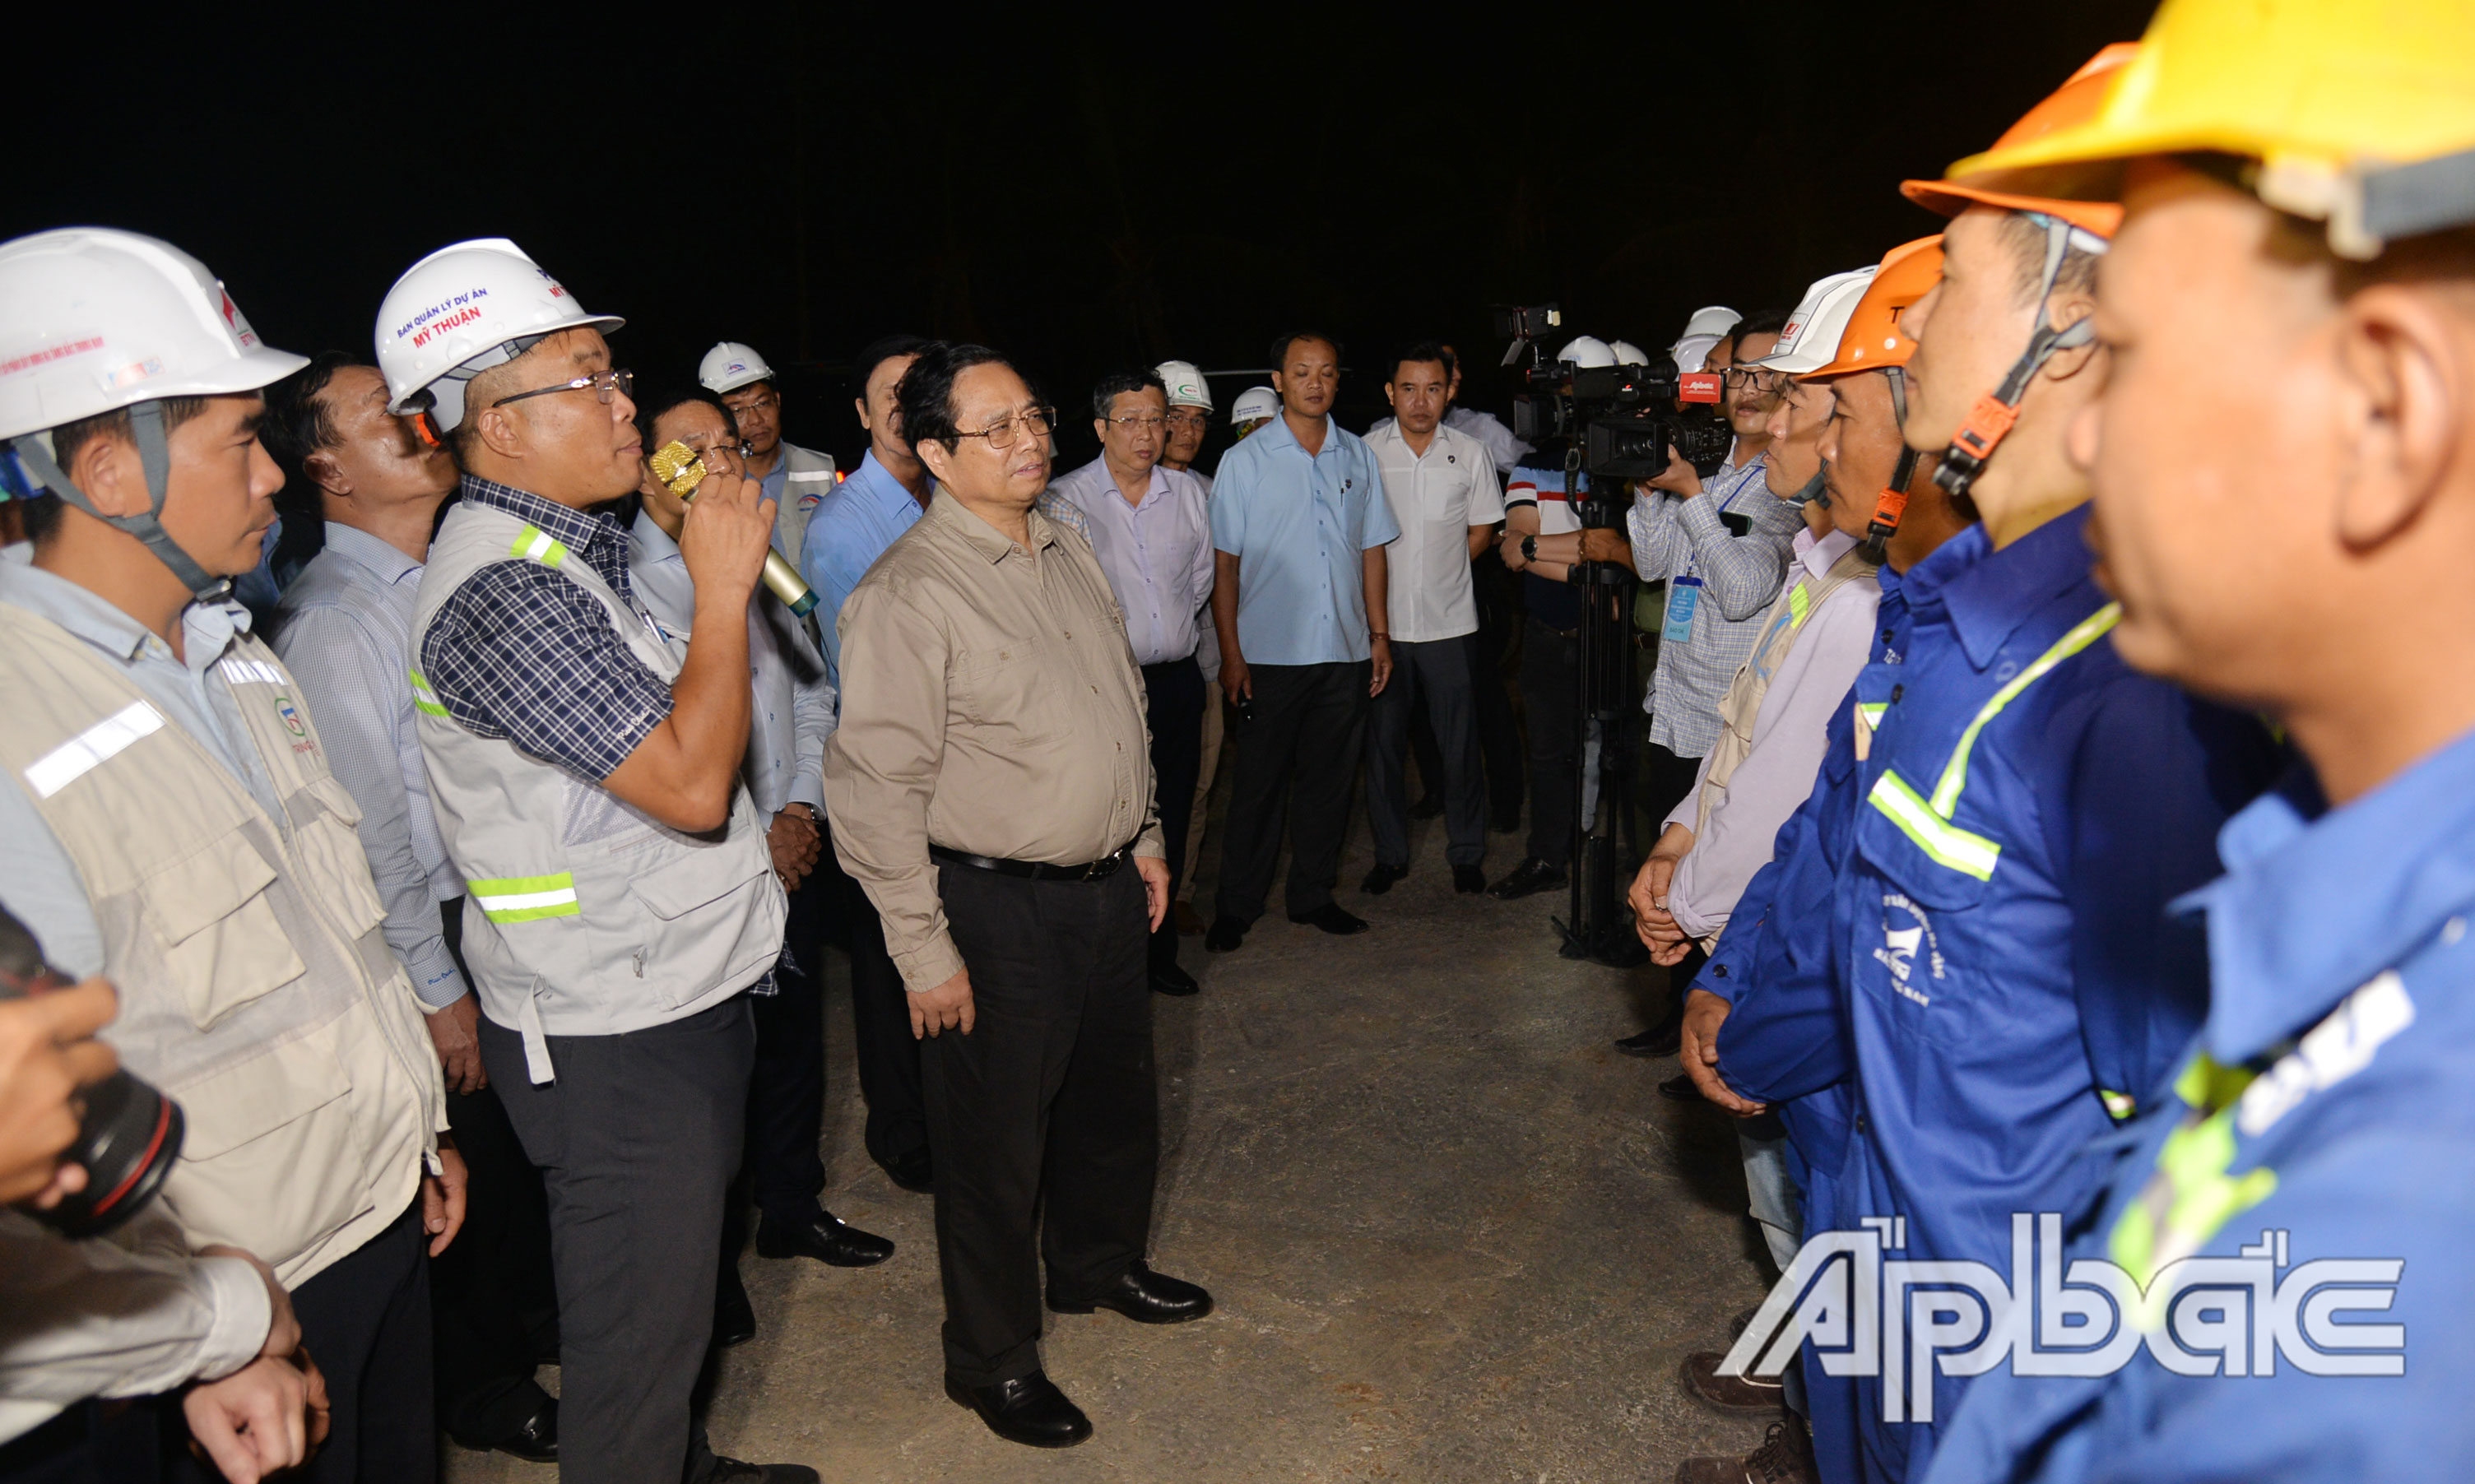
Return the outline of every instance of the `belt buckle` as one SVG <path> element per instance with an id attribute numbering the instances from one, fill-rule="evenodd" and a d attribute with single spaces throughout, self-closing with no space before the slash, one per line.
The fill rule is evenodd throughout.
<path id="1" fill-rule="evenodd" d="M 1115 857 L 1105 857 L 1087 864 L 1080 878 L 1081 881 L 1088 882 L 1101 879 L 1101 866 L 1112 861 Z"/>

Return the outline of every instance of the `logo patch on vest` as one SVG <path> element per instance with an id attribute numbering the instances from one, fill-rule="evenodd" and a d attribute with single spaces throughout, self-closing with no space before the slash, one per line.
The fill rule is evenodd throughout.
<path id="1" fill-rule="evenodd" d="M 306 738 L 306 724 L 288 693 L 278 693 L 274 698 L 275 709 L 287 730 L 297 738 Z"/>

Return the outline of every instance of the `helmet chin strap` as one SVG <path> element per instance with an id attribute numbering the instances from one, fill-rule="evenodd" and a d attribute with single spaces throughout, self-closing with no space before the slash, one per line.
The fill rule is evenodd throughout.
<path id="1" fill-rule="evenodd" d="M 1908 491 L 1920 454 L 1908 446 L 1903 446 L 1889 485 L 1878 495 L 1876 507 L 1871 519 L 1865 545 L 1867 558 L 1879 566 L 1886 558 L 1887 540 L 1898 531 L 1909 496 Z M 1907 414 L 1903 367 L 1883 367 L 1894 406 L 1896 423 L 1903 431 Z"/>
<path id="2" fill-rule="evenodd" d="M 226 596 L 232 587 L 228 579 L 211 576 L 166 532 L 159 519 L 166 500 L 170 464 L 167 435 L 160 402 L 149 401 L 128 407 L 132 436 L 141 459 L 150 498 L 150 508 L 141 515 L 114 516 L 102 513 L 55 463 L 47 440 L 33 434 L 11 439 L 11 447 L 30 472 L 56 497 L 102 522 L 135 537 L 183 582 L 197 600 L 210 600 Z"/>
<path id="3" fill-rule="evenodd" d="M 1973 481 L 2018 419 L 2019 406 L 2035 376 L 2055 353 L 2091 343 L 2095 329 L 2093 316 L 2084 316 L 2068 327 L 2052 327 L 2048 314 L 2052 292 L 2065 257 L 2075 243 L 2086 251 L 2103 254 L 2108 243 L 2060 219 L 2031 212 L 2023 213 L 2045 225 L 2046 231 L 2046 260 L 2036 309 L 2036 328 L 2028 345 L 1994 392 L 1980 398 L 1955 433 L 1933 477 L 1955 499 L 1966 498 Z"/>

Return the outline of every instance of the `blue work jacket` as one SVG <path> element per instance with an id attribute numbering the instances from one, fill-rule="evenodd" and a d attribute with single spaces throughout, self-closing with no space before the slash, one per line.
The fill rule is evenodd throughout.
<path id="1" fill-rule="evenodd" d="M 2212 844 L 2219 825 L 2270 782 L 2277 757 L 2264 727 L 2129 670 L 2104 638 L 2120 615 L 2090 577 L 2083 507 L 1996 550 L 1981 526 L 1961 533 L 1910 574 L 1904 589 L 1912 626 L 1901 664 L 1870 666 L 1856 683 L 1857 705 L 1882 708 L 1863 763 L 1850 864 L 1838 880 L 1845 1013 L 1856 1065 L 1854 1125 L 1835 1201 L 1843 1229 L 1869 1216 L 1904 1217 L 1904 1260 L 1970 1260 L 2009 1268 L 2013 1212 L 2059 1211 L 2082 1200 L 2100 1173 L 2084 1156 L 2178 1059 L 2206 1009 L 2205 941 L 2167 907 L 2215 874 Z M 1886 1424 L 1867 1393 L 1868 1470 L 1879 1478 L 1916 1477 L 1931 1453 L 1930 1426 L 1948 1423 L 1964 1379 L 1937 1375 L 1930 1423 Z"/>
<path id="2" fill-rule="evenodd" d="M 2192 1296 L 2136 1326 L 2201 1354 L 2169 1370 L 2149 1342 L 2114 1374 L 2081 1380 L 1993 1373 L 1976 1381 L 1934 1461 L 1933 1484 L 1981 1480 L 2326 1481 L 2475 1478 L 2475 1187 L 2464 1172 L 2475 1130 L 2475 735 L 2470 733 L 2335 812 L 2300 778 L 2236 815 L 2219 838 L 2226 875 L 2190 899 L 2205 915 L 2215 993 L 2204 1030 L 2180 1069 L 2136 1123 L 2079 1255 L 2113 1259 L 2150 1290 L 2176 1256 L 2248 1264 L 2275 1280 L 2273 1303 L 2230 1292 L 2215 1306 Z M 2224 1329 L 2212 1355 L 2205 1324 L 2214 1317 Z"/>

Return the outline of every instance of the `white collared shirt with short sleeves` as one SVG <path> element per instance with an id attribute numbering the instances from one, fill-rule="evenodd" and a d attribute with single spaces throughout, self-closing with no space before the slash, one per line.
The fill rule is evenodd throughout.
<path id="1" fill-rule="evenodd" d="M 1386 547 L 1389 633 L 1394 641 L 1415 643 L 1454 638 L 1474 632 L 1479 626 L 1468 547 L 1468 528 L 1504 520 L 1502 490 L 1489 451 L 1475 437 L 1440 424 L 1423 455 L 1414 452 L 1395 422 L 1372 431 L 1365 442 L 1379 466 L 1387 502 L 1402 534 Z"/>

